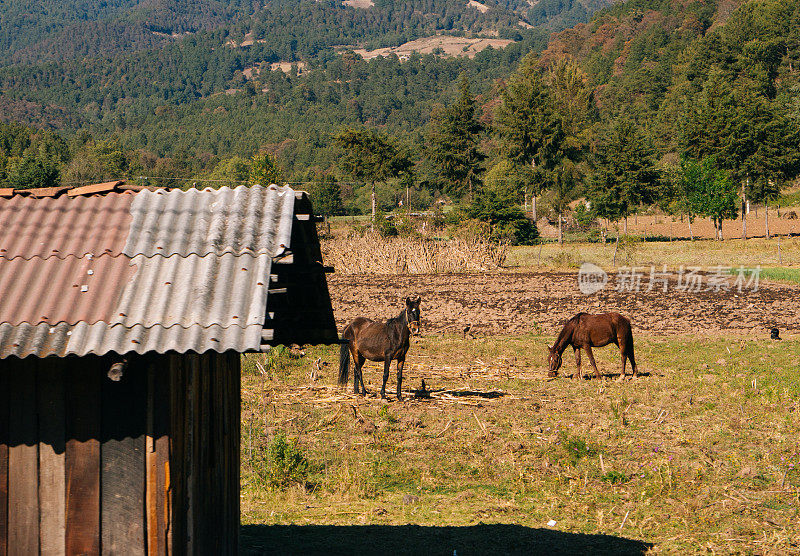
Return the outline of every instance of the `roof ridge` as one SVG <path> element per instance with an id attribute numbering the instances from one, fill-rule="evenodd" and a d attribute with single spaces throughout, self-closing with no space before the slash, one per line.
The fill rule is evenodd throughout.
<path id="1" fill-rule="evenodd" d="M 123 323 L 111 323 L 107 321 L 101 320 L 90 322 L 82 320 L 75 323 L 71 323 L 64 321 L 60 321 L 56 323 L 38 322 L 35 323 L 24 321 L 14 324 L 6 321 L 0 322 L 0 326 L 6 326 L 15 327 L 23 325 L 27 325 L 33 328 L 42 327 L 46 327 L 53 328 L 61 326 L 67 327 L 71 330 L 80 325 L 93 326 L 100 324 L 105 324 L 109 329 L 119 327 L 128 329 L 141 328 L 144 330 L 151 330 L 157 328 L 162 328 L 168 330 L 178 327 L 187 330 L 198 327 L 205 329 L 214 328 L 225 330 L 233 328 L 238 328 L 245 329 L 254 326 L 259 326 L 265 328 L 263 324 L 254 323 L 248 324 L 239 324 L 235 323 L 226 325 L 215 323 L 210 324 L 194 323 L 187 325 L 176 323 L 168 325 L 158 324 L 147 325 L 138 323 L 127 325 Z"/>
<path id="2" fill-rule="evenodd" d="M 114 258 L 121 257 L 125 257 L 131 260 L 137 257 L 142 257 L 149 260 L 159 257 L 166 259 L 174 257 L 179 257 L 185 259 L 194 256 L 201 258 L 211 256 L 220 257 L 225 255 L 258 257 L 265 256 L 275 258 L 281 255 L 275 255 L 266 250 L 262 251 L 254 251 L 250 249 L 246 249 L 239 251 L 235 251 L 231 248 L 227 248 L 223 251 L 192 252 L 186 254 L 178 253 L 172 253 L 168 254 L 158 253 L 149 254 L 139 253 L 130 255 L 123 252 L 113 253 L 104 252 L 99 254 L 91 253 L 85 253 L 81 255 L 77 255 L 74 253 L 68 253 L 62 256 L 57 253 L 51 253 L 45 256 L 36 254 L 29 257 L 22 255 L 16 255 L 12 257 L 7 257 L 0 253 L 0 261 L 10 262 L 19 259 L 26 261 L 40 260 L 44 261 L 52 258 L 56 258 L 63 261 L 71 258 L 78 259 L 86 259 L 90 260 L 100 257 L 109 257 Z"/>

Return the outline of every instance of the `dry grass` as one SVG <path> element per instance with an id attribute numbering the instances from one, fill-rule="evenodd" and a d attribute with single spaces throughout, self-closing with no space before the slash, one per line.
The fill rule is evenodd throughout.
<path id="1" fill-rule="evenodd" d="M 431 274 L 485 271 L 498 269 L 504 264 L 508 250 L 507 245 L 501 245 L 482 239 L 455 239 L 443 240 L 398 238 L 383 238 L 376 234 L 368 234 L 363 236 L 339 237 L 323 240 L 322 245 L 324 259 L 327 264 L 334 266 L 337 273 L 346 274 L 374 273 L 381 274 Z"/>
<path id="2" fill-rule="evenodd" d="M 585 261 L 592 262 L 606 268 L 625 265 L 656 266 L 660 267 L 664 264 L 673 269 L 681 265 L 708 268 L 718 265 L 737 267 L 741 265 L 749 268 L 758 265 L 769 267 L 778 265 L 780 244 L 780 266 L 800 266 L 800 237 L 766 240 L 762 238 L 744 240 L 734 239 L 720 242 L 711 240 L 660 242 L 639 242 L 627 251 L 618 250 L 616 265 L 613 264 L 614 243 L 566 243 L 562 246 L 552 243 L 537 246 L 511 247 L 507 261 L 507 265 L 534 268 L 575 268 Z"/>
<path id="3" fill-rule="evenodd" d="M 560 553 L 574 552 L 579 534 L 600 534 L 648 541 L 654 553 L 738 553 L 783 554 L 800 550 L 800 443 L 800 381 L 796 369 L 800 341 L 777 342 L 691 336 L 637 337 L 637 358 L 646 376 L 627 381 L 548 379 L 543 365 L 545 336 L 492 336 L 465 341 L 453 336 L 424 336 L 412 345 L 406 372 L 407 398 L 403 403 L 359 398 L 335 387 L 336 349 L 314 347 L 305 358 L 274 360 L 263 375 L 254 369 L 256 356 L 246 356 L 243 381 L 243 523 L 283 526 L 245 529 L 245 551 L 268 546 L 280 539 L 285 553 L 316 552 L 310 540 L 323 525 L 326 547 L 343 547 L 360 534 L 353 527 L 361 524 L 362 546 L 382 540 L 387 530 L 400 527 L 406 543 L 415 535 L 399 526 L 419 524 L 430 538 L 447 531 L 449 544 L 430 546 L 424 543 L 380 548 L 412 552 L 473 553 L 490 524 L 517 524 L 494 547 L 496 552 L 531 553 L 546 534 L 555 530 L 574 536 L 561 538 Z M 249 452 L 268 442 L 279 431 L 286 431 L 318 469 L 308 486 L 272 491 L 255 481 Z M 602 372 L 617 373 L 617 356 L 608 348 L 595 351 Z M 450 396 L 415 400 L 411 396 L 423 378 L 429 390 L 444 389 Z M 377 365 L 365 368 L 365 380 L 372 393 L 379 387 Z M 312 379 L 315 357 L 320 357 L 322 375 Z M 575 363 L 566 356 L 564 372 L 571 373 Z"/>
<path id="4" fill-rule="evenodd" d="M 472 58 L 479 52 L 489 47 L 503 49 L 514 41 L 509 39 L 489 38 L 472 38 L 443 35 L 435 35 L 427 37 L 419 38 L 396 47 L 387 47 L 369 51 L 365 49 L 354 49 L 355 53 L 367 60 L 380 56 L 387 56 L 394 54 L 400 57 L 410 56 L 415 52 L 422 54 L 429 54 L 439 51 L 448 56 L 465 56 Z"/>

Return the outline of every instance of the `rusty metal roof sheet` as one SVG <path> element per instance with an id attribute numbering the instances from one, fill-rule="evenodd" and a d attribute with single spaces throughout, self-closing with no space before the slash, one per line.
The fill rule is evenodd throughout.
<path id="1" fill-rule="evenodd" d="M 238 187 L 234 189 L 111 193 L 104 196 L 44 198 L 20 197 L 0 200 L 0 357 L 33 355 L 37 356 L 117 352 L 233 350 L 243 351 L 259 349 L 264 329 L 273 258 L 290 248 L 296 194 L 289 187 Z"/>
<path id="2" fill-rule="evenodd" d="M 33 326 L 27 323 L 15 326 L 6 323 L 0 324 L 0 358 L 11 356 L 21 357 L 54 355 L 60 357 L 71 355 L 104 354 L 109 352 L 126 353 L 130 352 L 143 353 L 152 351 L 162 353 L 169 351 L 184 353 L 188 351 L 202 352 L 210 350 L 220 351 L 233 350 L 243 352 L 254 349 L 262 340 L 262 328 L 259 324 L 246 327 L 192 326 L 186 328 L 178 326 L 169 327 L 157 326 L 149 328 L 138 325 L 130 327 L 100 323 L 90 325 L 82 322 L 75 325 L 60 324 L 53 326 L 42 323 Z"/>
<path id="3" fill-rule="evenodd" d="M 104 196 L 43 198 L 39 199 L 17 195 L 8 199 L 0 199 L 0 257 L 7 259 L 21 257 L 25 259 L 76 256 L 81 257 L 87 254 L 98 255 L 104 253 L 120 255 L 128 239 L 132 220 L 131 206 L 137 193 L 112 193 Z"/>
<path id="4" fill-rule="evenodd" d="M 289 188 L 244 186 L 233 189 L 226 187 L 217 190 L 143 190 L 139 192 L 111 193 L 101 196 L 34 199 L 18 195 L 8 199 L 0 199 L 0 257 L 7 258 L 59 257 L 108 254 L 133 256 L 141 254 L 146 256 L 179 254 L 183 256 L 230 253 L 279 254 L 289 242 L 294 210 L 295 192 Z"/>
<path id="5" fill-rule="evenodd" d="M 24 323 L 72 324 L 105 322 L 111 324 L 155 326 L 238 325 L 263 324 L 271 262 L 269 255 L 260 256 L 226 254 L 219 256 L 163 256 L 147 257 L 140 255 L 134 257 L 102 255 L 98 257 L 31 259 L 18 258 L 0 263 L 0 322 L 14 325 Z"/>

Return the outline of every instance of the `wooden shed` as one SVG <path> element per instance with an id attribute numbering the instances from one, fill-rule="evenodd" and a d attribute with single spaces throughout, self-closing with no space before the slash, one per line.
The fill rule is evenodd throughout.
<path id="1" fill-rule="evenodd" d="M 310 202 L 305 194 L 282 186 L 175 191 L 128 188 L 121 181 L 78 189 L 19 192 L 0 190 L 0 554 L 232 554 L 238 551 L 239 505 L 240 353 L 260 351 L 276 343 L 335 343 L 337 335 Z"/>

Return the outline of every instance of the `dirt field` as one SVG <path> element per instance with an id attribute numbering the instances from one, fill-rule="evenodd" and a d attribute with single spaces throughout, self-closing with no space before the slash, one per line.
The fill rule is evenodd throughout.
<path id="1" fill-rule="evenodd" d="M 472 333 L 487 334 L 554 333 L 566 319 L 581 311 L 592 312 L 619 311 L 631 317 L 635 329 L 657 334 L 697 332 L 705 334 L 749 334 L 754 338 L 767 336 L 768 328 L 775 327 L 795 333 L 800 332 L 800 288 L 773 282 L 761 282 L 757 291 L 704 291 L 693 293 L 677 291 L 673 281 L 665 294 L 657 289 L 648 292 L 649 274 L 642 276 L 643 292 L 615 292 L 613 275 L 606 291 L 587 296 L 578 291 L 577 272 L 500 272 L 496 273 L 456 275 L 385 276 L 366 275 L 342 276 L 331 274 L 328 280 L 339 328 L 356 316 L 385 319 L 400 313 L 403 296 L 420 295 L 423 299 L 422 316 L 424 329 L 429 332 L 461 333 L 465 326 L 472 325 Z M 731 276 L 731 286 L 736 278 Z"/>

